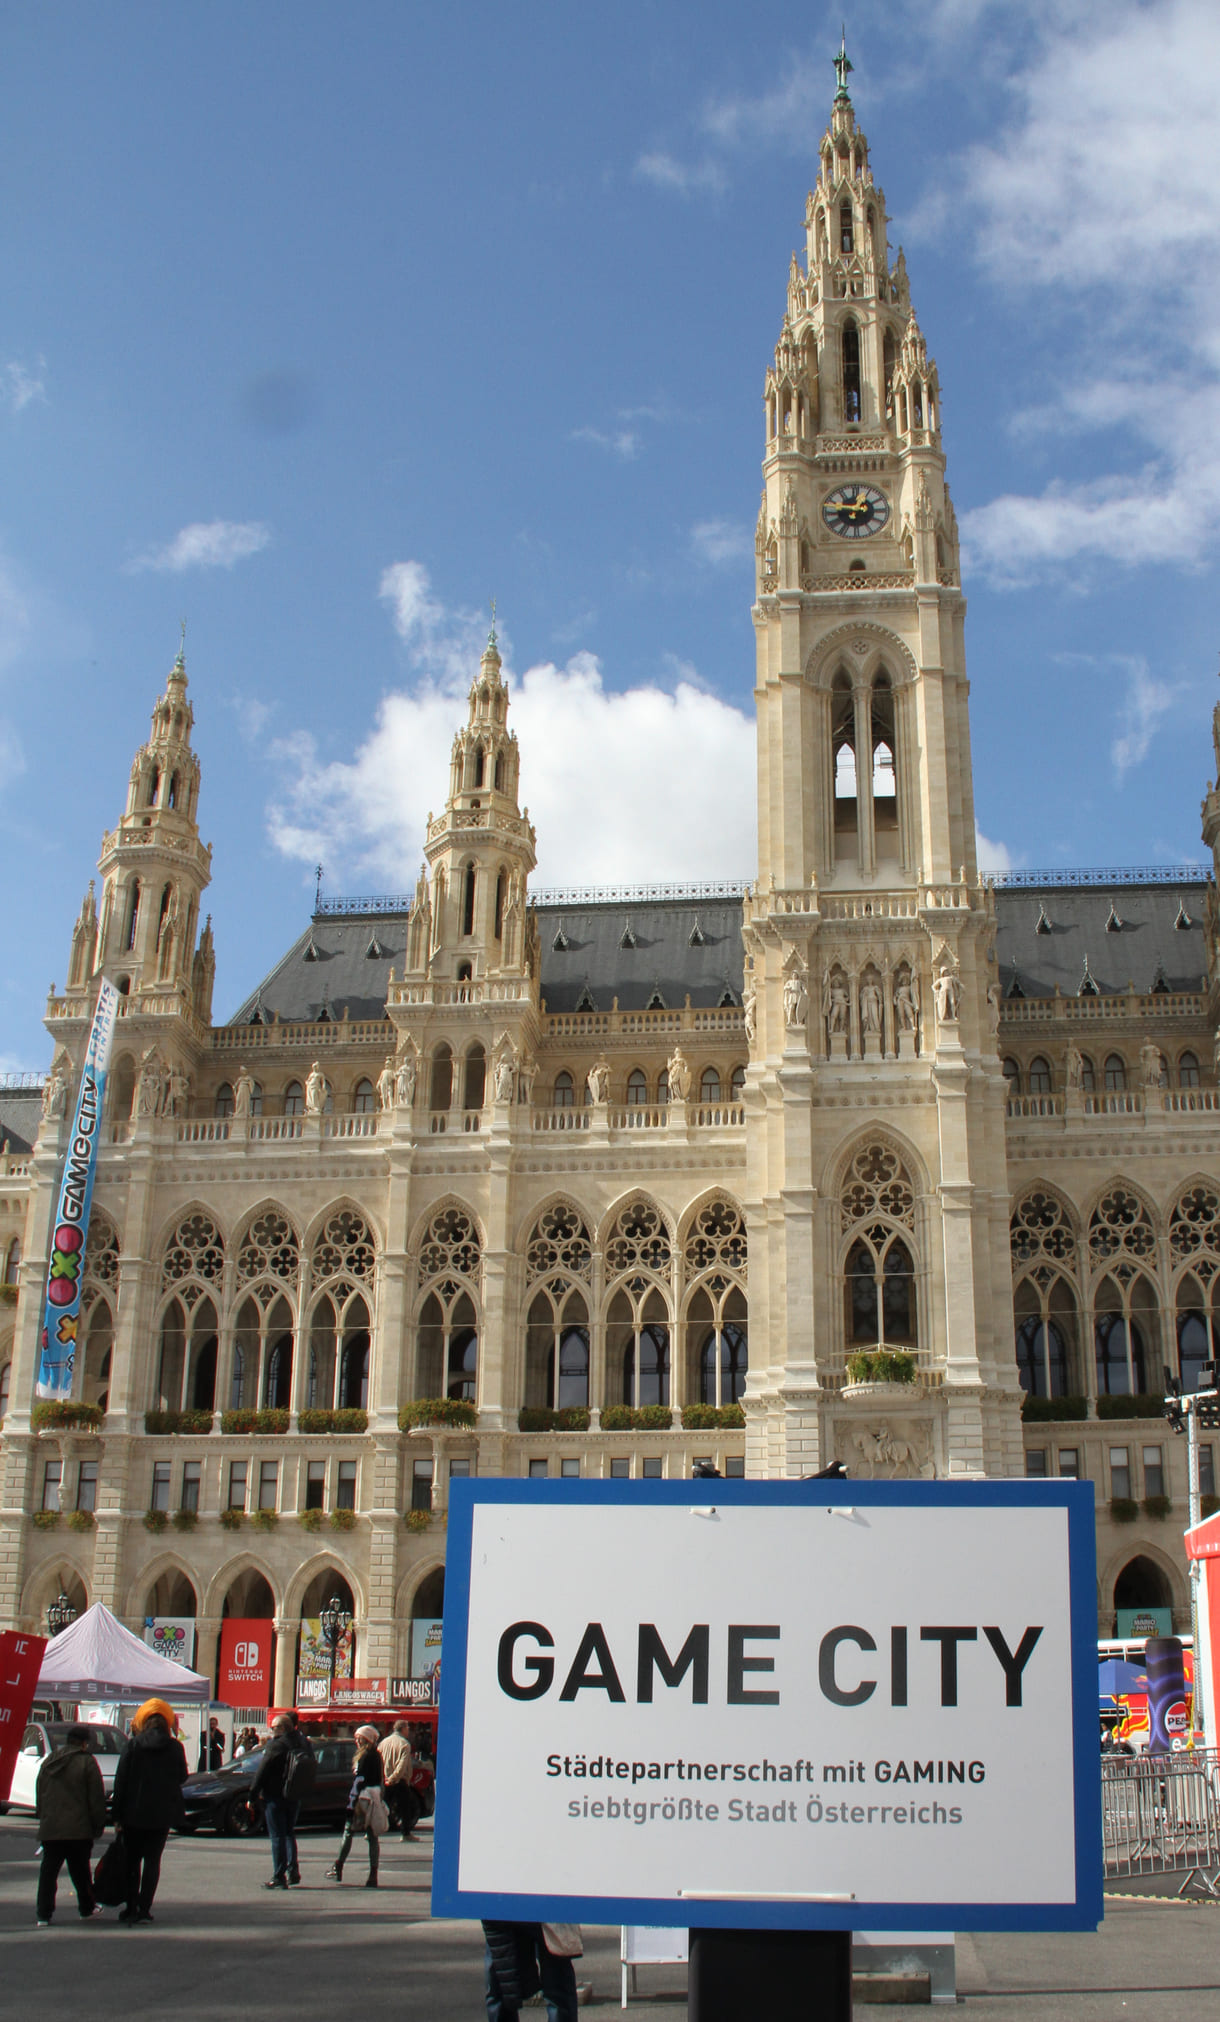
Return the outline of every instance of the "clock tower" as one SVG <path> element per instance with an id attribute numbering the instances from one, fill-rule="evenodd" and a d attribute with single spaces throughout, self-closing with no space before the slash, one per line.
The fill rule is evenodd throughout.
<path id="1" fill-rule="evenodd" d="M 801 1474 L 839 1458 L 858 1474 L 966 1475 L 1020 1470 L 1021 1442 L 1013 1333 L 993 893 L 977 871 L 957 527 L 945 477 L 938 376 L 914 312 L 903 254 L 890 260 L 885 203 L 846 87 L 850 64 L 841 46 L 831 118 L 805 214 L 805 263 L 792 256 L 780 336 L 764 388 L 764 487 L 756 541 L 759 868 L 745 911 L 747 1021 L 754 1035 L 747 1088 L 752 1324 L 748 1429 L 751 1472 Z"/>

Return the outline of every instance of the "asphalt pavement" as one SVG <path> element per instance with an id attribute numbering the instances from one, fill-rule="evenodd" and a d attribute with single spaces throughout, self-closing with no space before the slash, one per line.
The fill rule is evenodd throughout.
<path id="1" fill-rule="evenodd" d="M 172 1838 L 166 1852 L 153 1924 L 127 1929 L 111 1913 L 82 1924 L 65 1872 L 55 1922 L 45 1931 L 35 1925 L 36 1837 L 32 1821 L 11 1815 L 0 1822 L 0 2013 L 21 2022 L 229 2022 L 252 2011 L 267 2022 L 307 2022 L 310 2017 L 410 2018 L 415 2022 L 482 2022 L 482 1937 L 476 1924 L 430 1919 L 431 1832 L 426 1827 L 417 1842 L 383 1841 L 380 1888 L 365 1890 L 363 1850 L 355 1848 L 342 1886 L 325 1881 L 338 1836 L 320 1831 L 302 1836 L 302 1888 L 284 1893 L 262 1890 L 271 1869 L 266 1839 Z M 958 2007 L 974 2022 L 1182 2022 L 1183 2015 L 1220 2020 L 1220 1905 L 1108 1896 L 1105 1923 L 1096 1935 L 962 1935 L 958 1941 Z M 684 1967 L 642 1968 L 629 2022 L 672 2022 L 686 2013 Z M 618 1928 L 586 1928 L 586 1953 L 577 1974 L 594 1985 L 594 2013 L 619 2010 Z M 946 2010 L 905 2006 L 857 2013 L 936 2014 Z M 741 2022 L 780 2022 L 758 2014 Z"/>

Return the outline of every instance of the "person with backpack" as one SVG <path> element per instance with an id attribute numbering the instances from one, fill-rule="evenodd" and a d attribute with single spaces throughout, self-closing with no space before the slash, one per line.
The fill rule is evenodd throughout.
<path id="1" fill-rule="evenodd" d="M 251 1785 L 250 1796 L 262 1800 L 267 1823 L 273 1866 L 272 1878 L 263 1884 L 265 1889 L 283 1889 L 300 1884 L 299 1858 L 295 1830 L 303 1798 L 312 1790 L 316 1777 L 316 1763 L 310 1743 L 289 1714 L 281 1712 L 271 1722 L 271 1736 Z"/>
<path id="2" fill-rule="evenodd" d="M 58 1874 L 66 1861 L 77 1899 L 79 1916 L 86 1921 L 98 1912 L 89 1868 L 92 1843 L 104 1833 L 106 1802 L 103 1778 L 90 1744 L 92 1737 L 87 1725 L 72 1725 L 64 1745 L 46 1759 L 38 1771 L 35 1794 L 42 1858 L 37 1890 L 37 1923 L 48 1927 L 55 1911 Z"/>

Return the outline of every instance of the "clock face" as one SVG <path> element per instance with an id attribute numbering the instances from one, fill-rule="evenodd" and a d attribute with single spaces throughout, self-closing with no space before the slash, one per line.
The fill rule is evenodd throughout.
<path id="1" fill-rule="evenodd" d="M 829 494 L 822 507 L 823 521 L 833 533 L 846 538 L 861 538 L 877 533 L 888 521 L 890 510 L 888 500 L 878 488 L 859 484 L 848 484 L 839 487 Z"/>

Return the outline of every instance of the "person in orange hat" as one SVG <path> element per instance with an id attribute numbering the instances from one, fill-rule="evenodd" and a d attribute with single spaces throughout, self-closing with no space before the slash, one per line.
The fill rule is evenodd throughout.
<path id="1" fill-rule="evenodd" d="M 132 1735 L 118 1760 L 111 1808 L 127 1854 L 127 1902 L 119 1920 L 131 1925 L 153 1921 L 151 1908 L 159 1882 L 161 1858 L 170 1828 L 185 1821 L 181 1787 L 188 1772 L 184 1750 L 174 1734 L 175 1714 L 165 1701 L 152 1698 L 139 1707 L 132 1724 Z"/>

